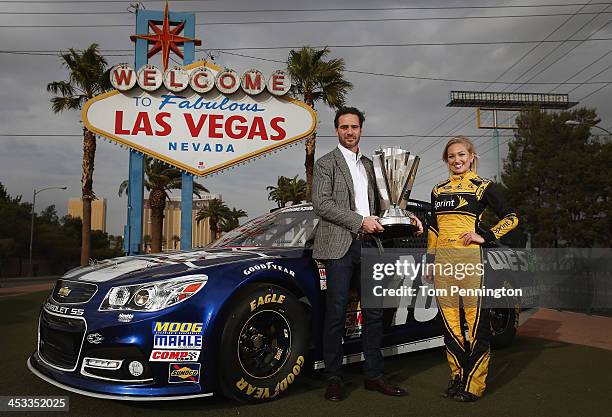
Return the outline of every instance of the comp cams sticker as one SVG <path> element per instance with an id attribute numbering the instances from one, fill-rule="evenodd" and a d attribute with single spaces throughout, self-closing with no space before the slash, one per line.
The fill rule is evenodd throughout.
<path id="1" fill-rule="evenodd" d="M 199 350 L 152 350 L 149 361 L 156 362 L 193 362 L 198 360 L 200 352 Z"/>

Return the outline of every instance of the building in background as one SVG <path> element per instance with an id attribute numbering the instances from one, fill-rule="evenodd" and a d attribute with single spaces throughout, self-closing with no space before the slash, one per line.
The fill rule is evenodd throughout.
<path id="1" fill-rule="evenodd" d="M 92 210 L 91 229 L 106 232 L 106 222 L 107 202 L 105 198 L 92 200 Z M 75 218 L 82 218 L 83 207 L 81 198 L 71 198 L 68 202 L 68 214 Z"/>
<path id="2" fill-rule="evenodd" d="M 166 202 L 164 213 L 162 244 L 162 250 L 180 250 L 181 214 L 181 199 L 177 196 Z M 212 242 L 212 233 L 211 233 L 208 219 L 203 220 L 199 224 L 194 220 L 198 211 L 205 208 L 210 200 L 215 199 L 221 199 L 221 196 L 216 194 L 203 194 L 201 198 L 194 198 L 192 209 L 192 247 L 202 247 Z M 148 199 L 144 199 L 143 227 L 143 246 L 145 246 L 145 251 L 149 250 L 151 231 L 151 211 Z"/>

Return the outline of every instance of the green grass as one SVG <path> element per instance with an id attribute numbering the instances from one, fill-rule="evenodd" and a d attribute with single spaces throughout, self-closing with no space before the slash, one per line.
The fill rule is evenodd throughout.
<path id="1" fill-rule="evenodd" d="M 266 416 L 453 416 L 599 416 L 611 415 L 612 393 L 612 351 L 535 339 L 519 338 L 511 348 L 493 353 L 488 392 L 478 403 L 462 404 L 441 398 L 440 394 L 447 384 L 448 372 L 442 349 L 414 353 L 386 359 L 386 370 L 390 380 L 407 388 L 411 395 L 403 398 L 390 398 L 374 392 L 365 391 L 362 386 L 361 363 L 346 367 L 348 399 L 339 403 L 329 403 L 322 398 L 325 384 L 319 373 L 311 372 L 300 377 L 285 396 L 275 401 L 257 405 L 237 405 L 219 396 L 194 400 L 151 403 L 102 400 L 65 392 L 39 379 L 30 373 L 26 366 L 26 359 L 35 348 L 37 314 L 47 292 L 42 292 L 21 296 L 0 298 L 0 328 L 3 344 L 0 360 L 0 395 L 70 395 L 70 412 L 56 415 L 85 416 Z M 15 416 L 43 415 L 39 413 L 20 412 Z"/>

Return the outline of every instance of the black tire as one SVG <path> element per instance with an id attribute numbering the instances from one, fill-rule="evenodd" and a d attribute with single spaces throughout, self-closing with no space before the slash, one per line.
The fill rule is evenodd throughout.
<path id="1" fill-rule="evenodd" d="M 304 308 L 294 295 L 286 289 L 279 286 L 268 284 L 251 284 L 232 302 L 221 335 L 219 365 L 219 386 L 224 395 L 237 401 L 255 403 L 278 397 L 292 385 L 303 370 L 306 360 L 309 328 Z"/>
<path id="2" fill-rule="evenodd" d="M 506 297 L 505 299 L 508 304 L 504 307 L 490 309 L 491 333 L 491 349 L 501 349 L 511 345 L 515 337 L 519 325 L 520 307 L 519 303 L 512 298 Z M 505 282 L 503 287 L 511 288 L 509 283 Z"/>

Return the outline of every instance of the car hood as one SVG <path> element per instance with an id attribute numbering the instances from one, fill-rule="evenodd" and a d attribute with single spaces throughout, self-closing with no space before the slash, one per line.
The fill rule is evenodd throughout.
<path id="1" fill-rule="evenodd" d="M 63 280 L 80 281 L 94 283 L 102 283 L 128 280 L 133 281 L 150 280 L 190 271 L 199 272 L 203 268 L 224 264 L 255 259 L 263 259 L 281 256 L 283 251 L 278 249 L 262 250 L 255 248 L 226 248 L 224 249 L 198 250 L 181 252 L 123 257 L 105 260 L 83 267 L 77 268 L 66 273 L 62 278 Z"/>

